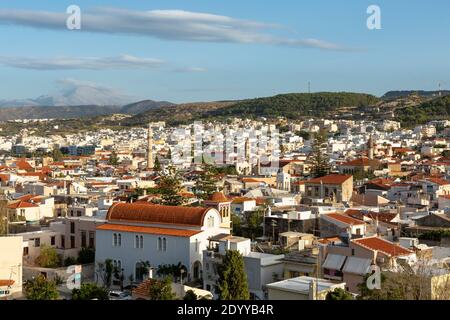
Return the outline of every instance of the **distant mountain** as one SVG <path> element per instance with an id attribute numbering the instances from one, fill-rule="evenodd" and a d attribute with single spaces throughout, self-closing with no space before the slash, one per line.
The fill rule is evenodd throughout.
<path id="1" fill-rule="evenodd" d="M 439 97 L 439 93 L 443 96 L 450 95 L 450 91 L 446 90 L 439 91 L 435 91 L 413 90 L 405 90 L 403 91 L 390 91 L 384 94 L 381 98 L 385 100 L 391 100 L 408 97 L 412 95 L 418 95 L 418 96 L 426 98 L 430 98 Z"/>
<path id="2" fill-rule="evenodd" d="M 19 107 L 40 106 L 82 106 L 86 105 L 109 106 L 122 106 L 131 103 L 134 99 L 115 90 L 92 83 L 69 79 L 65 79 L 57 83 L 61 86 L 59 93 L 52 95 L 43 95 L 36 98 L 29 99 L 9 100 L 0 100 L 0 107 L 3 108 Z"/>
<path id="3" fill-rule="evenodd" d="M 119 106 L 106 106 L 86 105 L 84 106 L 41 106 L 27 107 L 5 108 L 0 108 L 0 121 L 23 119 L 65 119 L 74 118 L 93 117 L 101 115 L 109 115 L 117 113 L 120 113 L 121 107 Z"/>
<path id="4" fill-rule="evenodd" d="M 143 101 L 138 102 L 134 103 L 123 106 L 120 113 L 133 115 L 137 114 L 156 109 L 167 106 L 173 106 L 174 104 L 170 102 L 164 101 L 143 100 L 145 101 Z"/>

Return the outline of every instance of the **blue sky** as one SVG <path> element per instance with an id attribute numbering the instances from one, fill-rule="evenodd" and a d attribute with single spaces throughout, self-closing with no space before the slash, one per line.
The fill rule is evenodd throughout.
<path id="1" fill-rule="evenodd" d="M 363 0 L 341 1 L 256 0 L 104 1 L 90 0 L 52 1 L 34 0 L 0 1 L 0 99 L 30 98 L 57 92 L 60 88 L 62 80 L 70 79 L 106 87 L 138 99 L 168 100 L 175 102 L 201 101 L 246 98 L 290 92 L 305 92 L 310 80 L 312 91 L 343 91 L 366 92 L 380 95 L 389 90 L 404 89 L 436 90 L 440 81 L 444 88 L 450 88 L 450 18 L 450 1 L 436 0 L 431 3 L 422 0 L 368 1 Z M 14 15 L 33 12 L 65 14 L 66 8 L 74 3 L 82 9 L 82 31 L 68 31 L 65 26 L 48 28 L 44 17 L 35 19 L 28 14 L 25 22 Z M 83 23 L 85 14 L 95 15 L 106 7 L 120 10 L 111 16 L 114 32 L 108 29 L 98 32 L 95 21 Z M 380 5 L 382 17 L 382 30 L 370 30 L 366 28 L 367 7 L 372 4 Z M 153 12 L 152 18 L 164 18 L 150 30 L 146 29 L 147 18 L 140 20 L 132 17 L 152 10 L 165 10 Z M 214 40 L 197 39 L 199 28 L 191 32 L 190 27 L 196 28 L 200 20 L 201 32 Z M 123 26 L 142 31 L 121 33 Z M 196 13 L 210 14 L 206 23 Z M 131 18 L 124 16 L 123 12 L 131 13 Z M 179 9 L 184 12 L 180 20 Z M 216 31 L 221 34 L 215 38 Z M 171 20 L 164 20 L 169 15 Z"/>

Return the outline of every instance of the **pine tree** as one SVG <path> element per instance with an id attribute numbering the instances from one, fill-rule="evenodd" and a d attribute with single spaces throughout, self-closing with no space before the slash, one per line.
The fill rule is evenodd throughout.
<path id="1" fill-rule="evenodd" d="M 214 167 L 211 165 L 203 162 L 202 167 L 202 173 L 198 177 L 195 183 L 194 192 L 196 196 L 206 201 L 213 193 L 217 191 L 217 187 L 215 177 Z"/>
<path id="2" fill-rule="evenodd" d="M 158 190 L 161 195 L 161 200 L 162 198 L 161 204 L 171 206 L 179 206 L 184 204 L 185 200 L 180 194 L 183 188 L 182 187 L 180 173 L 171 166 L 168 173 L 162 176 L 158 185 Z"/>
<path id="3" fill-rule="evenodd" d="M 243 256 L 237 251 L 229 250 L 223 258 L 222 266 L 221 264 L 218 269 L 219 278 L 218 282 L 219 296 L 220 300 L 249 300 L 250 296 L 248 286 L 247 277 L 245 271 Z"/>
<path id="4" fill-rule="evenodd" d="M 327 137 L 325 131 L 319 131 L 316 135 L 314 139 L 312 147 L 312 151 L 310 155 L 310 159 L 312 164 L 312 174 L 314 178 L 317 178 L 325 176 L 329 174 L 330 168 L 329 162 L 329 158 L 324 150 L 327 146 Z"/>
<path id="5" fill-rule="evenodd" d="M 53 159 L 53 161 L 57 162 L 62 160 L 61 159 L 63 158 L 63 154 L 59 148 L 54 148 L 51 155 Z"/>

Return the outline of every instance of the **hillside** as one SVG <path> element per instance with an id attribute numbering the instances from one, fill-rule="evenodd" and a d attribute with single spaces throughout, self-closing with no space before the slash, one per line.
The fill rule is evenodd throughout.
<path id="1" fill-rule="evenodd" d="M 87 105 L 83 106 L 50 106 L 46 107 L 42 106 L 8 108 L 0 108 L 0 121 L 14 120 L 19 119 L 46 119 L 50 118 L 55 119 L 81 118 L 86 117 L 93 117 L 101 115 L 108 115 L 118 113 L 120 112 L 121 108 L 120 106 L 108 106 Z"/>
<path id="2" fill-rule="evenodd" d="M 374 105 L 379 102 L 378 98 L 372 95 L 355 93 L 337 93 L 324 92 L 311 94 L 303 93 L 278 95 L 271 97 L 251 99 L 239 102 L 228 108 L 223 108 L 209 112 L 204 116 L 221 117 L 239 116 L 248 117 L 263 117 L 272 118 L 281 116 L 293 119 L 298 119 L 305 116 L 329 116 L 339 111 L 352 109 Z"/>
<path id="3" fill-rule="evenodd" d="M 439 94 L 442 94 L 443 96 L 450 95 L 450 91 L 445 90 L 438 92 L 440 91 L 433 91 L 415 90 L 417 91 L 411 90 L 405 90 L 401 91 L 390 91 L 384 94 L 381 98 L 384 100 L 392 100 L 409 97 L 409 96 L 414 95 L 425 98 L 435 98 L 439 96 Z"/>
<path id="4" fill-rule="evenodd" d="M 152 121 L 166 121 L 168 125 L 174 125 L 187 123 L 204 118 L 208 113 L 221 108 L 226 108 L 235 104 L 237 102 L 201 102 L 197 103 L 191 103 L 167 106 L 141 113 L 134 116 L 123 121 L 123 124 L 128 126 L 143 125 Z"/>
<path id="5" fill-rule="evenodd" d="M 303 93 L 277 95 L 277 96 L 244 100 L 240 101 L 233 101 L 202 103 L 193 103 L 176 105 L 148 111 L 137 115 L 126 120 L 123 124 L 130 125 L 142 125 L 149 121 L 166 121 L 171 125 L 186 123 L 193 120 L 210 119 L 225 119 L 229 117 L 243 117 L 252 118 L 261 117 L 274 118 L 279 116 L 283 116 L 292 119 L 297 119 L 304 116 L 329 116 L 338 111 L 346 110 L 374 105 L 378 103 L 379 99 L 373 95 L 354 93 L 330 93 L 326 92 L 309 94 Z"/>
<path id="6" fill-rule="evenodd" d="M 120 111 L 120 113 L 124 114 L 133 115 L 145 112 L 151 110 L 160 108 L 166 106 L 170 106 L 174 105 L 173 103 L 165 101 L 164 101 L 143 100 L 145 101 L 141 101 L 123 106 Z"/>
<path id="7" fill-rule="evenodd" d="M 438 98 L 428 101 L 416 106 L 411 106 L 404 108 L 400 108 L 396 110 L 396 117 L 398 121 L 401 121 L 402 125 L 408 127 L 425 123 L 432 120 L 446 119 L 450 119 L 450 96 L 443 96 L 445 97 Z"/>

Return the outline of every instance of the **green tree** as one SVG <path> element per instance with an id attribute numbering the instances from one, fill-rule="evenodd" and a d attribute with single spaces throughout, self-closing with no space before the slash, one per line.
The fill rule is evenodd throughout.
<path id="1" fill-rule="evenodd" d="M 54 148 L 52 151 L 51 156 L 55 162 L 61 161 L 64 156 L 60 149 L 58 148 Z"/>
<path id="2" fill-rule="evenodd" d="M 94 299 L 103 300 L 109 300 L 108 293 L 108 291 L 104 288 L 91 283 L 87 283 L 81 285 L 80 289 L 73 289 L 72 292 L 72 300 L 90 300 Z"/>
<path id="3" fill-rule="evenodd" d="M 169 277 L 165 279 L 160 281 L 161 280 L 150 279 L 151 283 L 149 287 L 149 299 L 152 300 L 174 300 L 176 299 L 176 295 L 172 292 L 172 281 Z"/>
<path id="4" fill-rule="evenodd" d="M 106 259 L 105 262 L 99 262 L 97 265 L 97 271 L 99 275 L 102 280 L 103 284 L 107 289 L 111 286 L 112 278 L 114 272 L 114 268 L 113 263 L 111 259 Z"/>
<path id="5" fill-rule="evenodd" d="M 333 291 L 330 291 L 326 296 L 326 300 L 354 300 L 353 295 L 347 291 L 341 288 L 337 288 Z"/>
<path id="6" fill-rule="evenodd" d="M 40 267 L 47 268 L 56 268 L 60 266 L 61 264 L 61 257 L 57 254 L 56 249 L 45 245 L 40 248 L 42 249 L 41 250 L 40 255 L 36 258 L 36 262 Z"/>
<path id="7" fill-rule="evenodd" d="M 312 151 L 310 155 L 310 160 L 312 164 L 312 173 L 313 177 L 317 178 L 325 176 L 330 172 L 329 158 L 326 153 L 327 141 L 326 131 L 322 130 L 317 133 L 315 137 L 312 146 Z"/>
<path id="8" fill-rule="evenodd" d="M 32 280 L 28 280 L 25 284 L 25 295 L 28 300 L 54 300 L 58 299 L 58 294 L 55 282 L 47 280 L 43 275 L 39 275 L 39 276 Z"/>
<path id="9" fill-rule="evenodd" d="M 95 260 L 95 250 L 92 248 L 83 248 L 79 251 L 78 255 L 77 262 L 81 264 L 89 264 L 94 262 Z"/>
<path id="10" fill-rule="evenodd" d="M 231 220 L 232 218 L 233 235 L 238 236 L 242 236 L 242 221 L 241 217 L 233 213 L 232 212 Z"/>
<path id="11" fill-rule="evenodd" d="M 202 172 L 198 176 L 195 183 L 193 190 L 196 196 L 206 201 L 213 193 L 217 191 L 217 187 L 216 184 L 217 180 L 215 176 L 214 170 L 214 166 L 205 162 L 202 157 L 203 162 L 202 167 Z"/>
<path id="12" fill-rule="evenodd" d="M 190 301 L 194 301 L 198 300 L 198 297 L 193 290 L 188 290 L 185 295 L 183 299 L 183 300 Z"/>
<path id="13" fill-rule="evenodd" d="M 219 296 L 220 300 L 249 300 L 250 296 L 248 287 L 247 276 L 245 272 L 243 256 L 237 251 L 230 250 L 226 252 L 222 263 L 218 269 L 218 276 L 219 274 L 218 284 Z"/>
<path id="14" fill-rule="evenodd" d="M 108 162 L 111 165 L 118 165 L 119 161 L 117 154 L 115 151 L 112 151 Z"/>
<path id="15" fill-rule="evenodd" d="M 157 155 L 154 162 L 154 169 L 152 169 L 156 172 L 160 172 L 162 169 L 160 161 Z"/>
<path id="16" fill-rule="evenodd" d="M 249 237 L 254 240 L 257 237 L 259 237 L 263 235 L 263 229 L 262 225 L 264 221 L 264 216 L 265 208 L 260 208 L 259 210 L 246 212 L 244 214 L 244 219 L 246 228 L 248 233 L 248 237 Z"/>
<path id="17" fill-rule="evenodd" d="M 161 204 L 171 206 L 179 206 L 184 204 L 185 202 L 184 198 L 180 194 L 181 190 L 182 192 L 181 174 L 172 167 L 168 169 L 168 173 L 162 176 L 158 184 L 158 189 L 161 196 Z"/>

